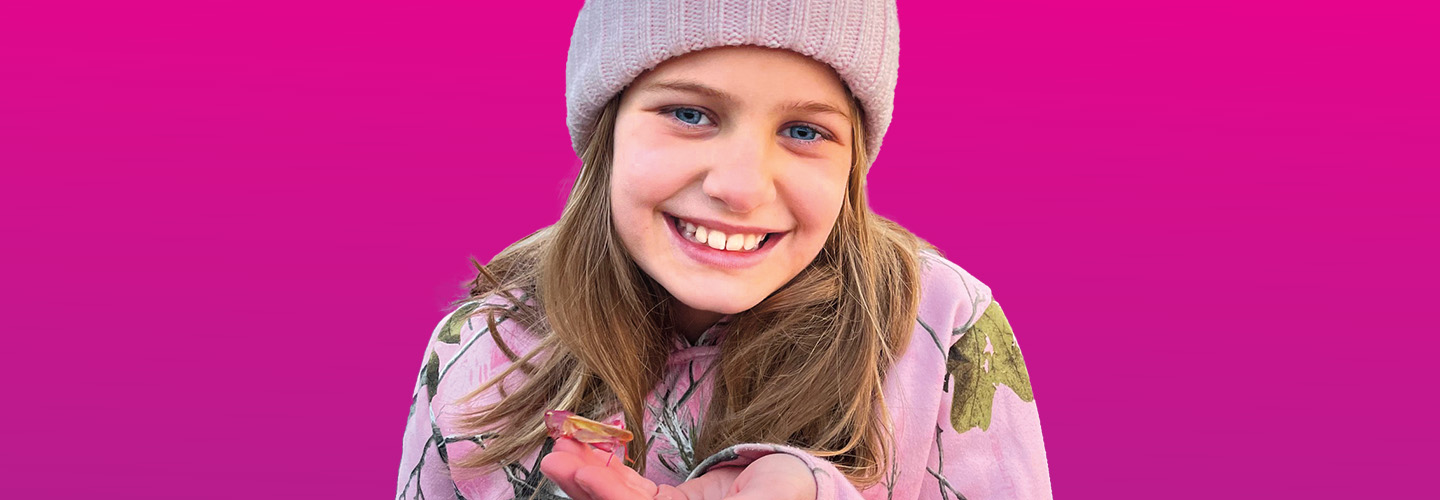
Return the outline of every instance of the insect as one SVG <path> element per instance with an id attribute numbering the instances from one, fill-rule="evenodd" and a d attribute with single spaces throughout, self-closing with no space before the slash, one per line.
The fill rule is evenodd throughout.
<path id="1" fill-rule="evenodd" d="M 545 423 L 551 438 L 569 437 L 610 453 L 613 461 L 615 450 L 620 449 L 620 455 L 624 457 L 627 443 L 633 439 L 633 433 L 623 428 L 623 420 L 617 418 L 612 424 L 602 423 L 579 416 L 569 411 L 551 410 L 545 413 Z M 607 466 L 611 463 L 607 460 Z"/>

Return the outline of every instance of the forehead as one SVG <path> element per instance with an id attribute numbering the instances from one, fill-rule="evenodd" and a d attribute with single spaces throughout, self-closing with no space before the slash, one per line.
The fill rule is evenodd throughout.
<path id="1" fill-rule="evenodd" d="M 685 54 L 668 60 L 636 78 L 626 92 L 635 95 L 673 93 L 690 94 L 715 100 L 734 106 L 773 106 L 790 109 L 807 108 L 817 111 L 834 111 L 848 119 L 848 89 L 832 68 L 824 63 L 788 50 L 749 46 L 713 48 Z"/>

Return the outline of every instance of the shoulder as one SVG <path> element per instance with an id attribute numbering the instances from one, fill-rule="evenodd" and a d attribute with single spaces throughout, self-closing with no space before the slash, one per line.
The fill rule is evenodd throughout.
<path id="1" fill-rule="evenodd" d="M 941 348 L 945 374 L 942 385 L 942 405 L 950 407 L 949 420 L 958 433 L 977 427 L 983 431 L 990 430 L 994 414 L 1010 419 L 1019 410 L 1017 405 L 1029 404 L 1027 411 L 1033 412 L 1034 398 L 1026 365 L 1012 328 L 1001 306 L 994 298 L 989 287 L 958 265 L 937 254 L 925 252 L 922 259 L 925 268 L 922 274 L 922 328 L 927 308 L 939 324 L 931 327 L 937 345 L 948 337 L 948 344 Z M 1002 399 L 996 395 L 1001 385 L 1007 388 Z M 1002 411 L 994 410 L 997 404 L 1002 406 Z M 944 311 L 954 311 L 949 317 Z"/>
<path id="2" fill-rule="evenodd" d="M 538 338 L 525 328 L 510 313 L 516 309 L 512 303 L 496 294 L 466 301 L 454 307 L 442 317 L 431 334 L 420 376 L 420 391 L 437 407 L 455 403 L 483 384 L 506 370 L 515 356 L 523 356 L 539 345 Z M 506 388 L 512 384 L 507 379 Z"/>
<path id="3" fill-rule="evenodd" d="M 994 301 L 990 287 L 956 263 L 932 251 L 920 251 L 920 281 L 921 293 L 920 320 L 926 328 L 935 330 L 937 334 L 955 335 L 965 331 L 975 324 Z"/>
<path id="4" fill-rule="evenodd" d="M 969 346 L 962 341 L 966 331 L 973 327 L 994 303 L 990 288 L 960 265 L 935 252 L 927 250 L 919 253 L 920 267 L 920 307 L 908 345 L 887 374 L 887 403 L 899 419 L 911 421 L 907 427 L 917 432 L 930 433 L 935 429 L 933 422 L 938 413 L 943 414 L 957 388 L 956 349 Z"/>
<path id="5" fill-rule="evenodd" d="M 943 380 L 939 375 L 946 370 L 947 361 L 951 348 L 967 329 L 971 328 L 994 302 L 989 287 L 959 265 L 933 251 L 926 250 L 919 253 L 920 267 L 919 285 L 920 289 L 920 304 L 909 343 L 897 365 L 906 376 L 928 380 L 933 378 L 937 384 Z"/>

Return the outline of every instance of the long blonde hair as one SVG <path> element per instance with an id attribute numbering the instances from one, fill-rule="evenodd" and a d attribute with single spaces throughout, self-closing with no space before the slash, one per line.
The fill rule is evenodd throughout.
<path id="1" fill-rule="evenodd" d="M 752 308 L 736 315 L 721 344 L 711 403 L 698 429 L 694 456 L 703 458 L 736 443 L 761 442 L 788 444 L 832 460 L 853 483 L 866 486 L 880 481 L 894 453 L 882 391 L 884 376 L 909 341 L 919 307 L 919 250 L 934 247 L 868 208 L 863 182 L 870 166 L 865 151 L 862 109 L 853 97 L 852 166 L 842 210 L 820 254 L 793 279 Z M 511 362 L 508 368 L 462 399 L 467 401 L 495 388 L 504 397 L 461 416 L 461 426 L 487 438 L 483 447 L 451 464 L 457 477 L 472 477 L 521 460 L 545 442 L 544 411 L 561 408 L 597 419 L 623 411 L 626 428 L 641 429 L 645 397 L 661 380 L 674 333 L 669 324 L 674 298 L 631 259 L 612 225 L 609 191 L 615 122 L 622 95 L 617 95 L 602 109 L 587 147 L 581 154 L 583 166 L 559 221 L 511 245 L 485 266 L 475 262 L 478 273 L 464 302 L 497 294 L 513 305 L 481 307 L 470 314 L 486 314 L 490 333 Z M 499 318 L 507 318 L 541 340 L 527 353 L 514 353 L 494 329 Z M 628 459 L 643 474 L 648 449 L 643 435 L 627 449 Z M 526 374 L 526 381 L 508 394 L 500 383 L 516 371 Z"/>

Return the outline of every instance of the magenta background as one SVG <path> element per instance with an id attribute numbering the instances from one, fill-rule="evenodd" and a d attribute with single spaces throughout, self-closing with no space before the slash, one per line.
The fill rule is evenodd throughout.
<path id="1" fill-rule="evenodd" d="M 377 498 L 393 495 L 405 416 L 428 334 L 470 274 L 467 256 L 485 258 L 557 217 L 577 164 L 563 125 L 563 64 L 578 2 L 176 2 L 117 6 L 95 1 L 0 6 L 0 220 L 5 421 L 0 431 L 7 498 Z M 1018 332 L 1041 409 L 1055 495 L 1062 498 L 1411 496 L 1434 471 L 1433 396 L 1437 133 L 1435 11 L 1384 2 L 901 2 L 902 58 L 895 120 L 870 180 L 873 206 L 946 250 L 949 257 L 993 287 Z"/>

